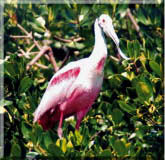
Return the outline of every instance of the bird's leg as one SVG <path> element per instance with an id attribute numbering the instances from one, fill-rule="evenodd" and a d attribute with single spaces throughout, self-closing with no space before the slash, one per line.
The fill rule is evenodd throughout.
<path id="1" fill-rule="evenodd" d="M 61 111 L 60 116 L 60 120 L 59 125 L 57 130 L 59 138 L 61 139 L 62 137 L 62 129 L 63 115 L 63 111 Z"/>
<path id="2" fill-rule="evenodd" d="M 79 130 L 79 127 L 81 122 L 83 118 L 89 110 L 91 108 L 89 107 L 87 108 L 85 108 L 85 109 L 78 112 L 77 111 L 76 118 L 77 116 L 76 128 L 75 126 L 76 130 Z"/>

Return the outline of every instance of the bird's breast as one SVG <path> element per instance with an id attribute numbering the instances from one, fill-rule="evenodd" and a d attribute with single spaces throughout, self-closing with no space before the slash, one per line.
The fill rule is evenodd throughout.
<path id="1" fill-rule="evenodd" d="M 65 115 L 69 115 L 77 112 L 92 105 L 94 101 L 97 97 L 101 88 L 103 80 L 103 74 L 99 74 L 94 70 L 90 69 L 89 67 L 85 66 L 81 71 L 78 77 L 72 86 L 68 89 L 67 96 L 67 106 L 66 104 L 65 108 L 60 108 L 64 110 L 65 110 Z"/>
<path id="2" fill-rule="evenodd" d="M 96 68 L 96 72 L 100 73 L 103 72 L 105 60 L 106 60 L 106 57 L 102 57 L 97 63 Z"/>
<path id="3" fill-rule="evenodd" d="M 103 73 L 101 70 L 100 72 L 96 70 L 90 69 L 92 70 L 88 69 L 86 70 L 84 70 L 79 77 L 79 79 L 77 79 L 76 84 L 77 82 L 76 86 L 80 86 L 82 88 L 86 90 L 92 90 L 96 88 L 101 88 L 103 80 Z"/>

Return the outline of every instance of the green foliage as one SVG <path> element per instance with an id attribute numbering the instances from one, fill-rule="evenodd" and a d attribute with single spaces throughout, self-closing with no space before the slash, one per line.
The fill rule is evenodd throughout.
<path id="1" fill-rule="evenodd" d="M 5 4 L 4 15 L 4 46 L 5 56 L 10 58 L 4 61 L 4 99 L 0 103 L 4 107 L 5 125 L 5 157 L 20 157 L 28 159 L 34 158 L 41 159 L 46 156 L 62 159 L 66 157 L 69 159 L 77 157 L 84 159 L 87 157 L 93 157 L 115 159 L 163 159 L 163 56 L 163 4 L 144 5 L 112 4 L 101 5 L 95 4 L 86 5 L 68 4 L 63 5 L 59 4 L 51 5 L 24 4 L 10 5 Z M 75 126 L 76 120 L 64 121 L 63 128 L 64 138 L 60 140 L 57 135 L 56 129 L 58 124 L 51 130 L 44 132 L 42 128 L 37 124 L 33 124 L 33 113 L 38 105 L 50 79 L 54 74 L 51 64 L 43 57 L 38 62 L 48 66 L 47 70 L 42 69 L 34 65 L 30 70 L 26 71 L 26 66 L 31 59 L 18 56 L 20 52 L 19 47 L 26 51 L 32 46 L 33 42 L 27 39 L 20 38 L 16 39 L 11 38 L 11 35 L 25 35 L 16 25 L 18 23 L 25 28 L 28 32 L 32 32 L 34 38 L 38 41 L 41 46 L 48 42 L 53 49 L 55 57 L 59 66 L 61 65 L 66 53 L 64 48 L 68 48 L 70 56 L 66 63 L 89 56 L 93 48 L 94 42 L 94 36 L 92 32 L 92 26 L 96 17 L 106 12 L 112 17 L 114 26 L 117 33 L 121 40 L 121 47 L 124 53 L 132 59 L 120 62 L 116 62 L 108 57 L 106 62 L 104 83 L 100 94 L 92 108 L 82 122 L 79 131 L 75 131 Z M 140 28 L 141 38 L 136 32 L 129 18 L 125 18 L 127 9 L 130 8 L 132 13 Z M 84 41 L 66 43 L 55 39 L 54 36 L 62 37 L 64 39 L 69 39 L 80 36 L 84 38 Z M 115 46 L 111 40 L 107 40 L 109 56 L 116 56 Z M 32 52 L 38 51 L 37 48 L 33 48 Z M 35 57 L 32 54 L 31 58 Z"/>

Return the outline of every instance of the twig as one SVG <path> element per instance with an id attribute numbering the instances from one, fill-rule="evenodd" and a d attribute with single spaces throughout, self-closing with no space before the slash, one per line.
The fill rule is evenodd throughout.
<path id="1" fill-rule="evenodd" d="M 34 43 L 41 52 L 42 48 L 36 40 L 32 37 L 32 39 Z M 44 54 L 45 58 L 49 61 L 50 61 L 50 59 L 48 55 Z"/>
<path id="2" fill-rule="evenodd" d="M 81 41 L 86 39 L 82 37 L 77 37 L 79 38 L 74 38 L 73 40 L 71 39 L 74 43 L 75 42 Z"/>
<path id="3" fill-rule="evenodd" d="M 29 70 L 32 65 L 36 63 L 36 60 L 37 62 L 39 58 L 40 60 L 40 58 L 47 50 L 47 46 L 44 46 L 36 56 L 35 58 L 30 61 L 27 65 L 27 68 L 25 69 Z"/>
<path id="4" fill-rule="evenodd" d="M 43 69 L 48 69 L 48 67 L 42 64 L 37 63 L 33 64 Z"/>
<path id="5" fill-rule="evenodd" d="M 18 47 L 23 56 L 24 56 L 29 59 L 30 58 L 29 55 L 27 55 L 25 51 L 19 47 Z"/>
<path id="6" fill-rule="evenodd" d="M 135 29 L 138 33 L 140 37 L 142 37 L 142 33 L 140 32 L 140 28 L 133 16 L 129 8 L 127 10 L 127 14 L 126 14 L 133 24 L 135 28 Z"/>
<path id="7" fill-rule="evenodd" d="M 20 28 L 20 30 L 24 32 L 29 38 L 33 40 L 34 43 L 40 51 L 42 48 L 39 44 L 34 38 L 32 35 L 32 32 L 28 33 L 29 32 L 25 30 L 27 29 L 25 29 L 19 24 L 17 24 L 18 28 Z M 49 60 L 49 58 L 50 57 L 46 56 L 45 57 Z"/>
<path id="8" fill-rule="evenodd" d="M 69 52 L 67 48 L 65 46 L 64 49 L 65 53 L 66 51 L 66 55 L 61 64 L 60 68 L 62 68 L 67 60 L 68 60 L 69 56 Z"/>
<path id="9" fill-rule="evenodd" d="M 25 30 L 27 29 L 25 29 L 19 24 L 17 24 L 18 28 L 26 34 L 29 38 L 33 40 L 34 43 L 38 48 L 40 51 L 42 48 L 39 44 L 34 38 L 32 35 L 32 32 L 28 33 L 29 32 Z"/>
<path id="10" fill-rule="evenodd" d="M 35 44 L 34 44 L 28 49 L 26 54 L 29 56 L 30 55 L 30 51 L 35 47 Z"/>
<path id="11" fill-rule="evenodd" d="M 42 48 L 39 44 L 34 38 L 31 31 L 30 34 L 28 31 L 19 24 L 17 23 L 18 28 L 27 35 L 25 36 L 18 36 L 12 35 L 9 37 L 16 38 L 28 38 L 32 39 L 34 43 L 40 51 Z M 46 55 L 44 55 L 46 59 L 50 61 L 50 60 L 48 56 L 49 55 L 44 54 Z"/>
<path id="12" fill-rule="evenodd" d="M 28 31 L 25 30 L 21 25 L 17 23 L 18 28 L 22 31 L 28 36 L 29 35 Z"/>
<path id="13" fill-rule="evenodd" d="M 38 50 L 37 52 L 29 52 L 28 55 L 33 55 L 38 54 Z"/>
<path id="14" fill-rule="evenodd" d="M 34 43 L 40 51 L 42 48 L 37 41 L 33 38 L 32 39 Z"/>
<path id="15" fill-rule="evenodd" d="M 10 35 L 10 37 L 15 39 L 20 38 L 29 38 L 29 36 L 25 36 L 27 35 L 24 36 L 18 35 L 19 36 L 15 35 Z"/>
<path id="16" fill-rule="evenodd" d="M 58 71 L 59 68 L 58 67 L 54 58 L 52 49 L 50 47 L 46 46 L 44 46 L 36 56 L 36 57 L 29 62 L 26 68 L 27 70 L 31 69 L 29 68 L 39 60 L 37 59 L 41 59 L 40 58 L 43 54 L 48 52 L 49 57 L 52 64 L 54 68 L 55 72 Z"/>
<path id="17" fill-rule="evenodd" d="M 55 39 L 59 41 L 67 43 L 76 42 L 84 40 L 84 38 L 83 37 L 79 37 L 75 38 L 77 37 L 73 37 L 70 39 L 64 39 L 55 35 L 54 34 L 54 39 Z"/>
<path id="18" fill-rule="evenodd" d="M 54 70 L 56 73 L 59 69 L 59 67 L 58 67 L 54 57 L 52 49 L 49 47 L 48 48 L 49 51 L 48 54 L 50 58 L 50 60 L 54 68 Z"/>
<path id="19" fill-rule="evenodd" d="M 12 38 L 29 38 L 33 40 L 34 43 L 28 50 L 26 54 L 21 48 L 20 50 L 22 54 L 23 55 L 19 54 L 19 56 L 23 56 L 22 55 L 26 57 L 26 58 L 30 58 L 29 57 L 30 52 L 36 45 L 39 50 L 39 51 L 38 55 L 35 58 L 31 60 L 29 64 L 27 65 L 26 69 L 29 70 L 32 65 L 35 64 L 40 67 L 45 69 L 46 68 L 48 67 L 37 63 L 35 62 L 43 55 L 51 62 L 54 68 L 55 72 L 57 72 L 59 68 L 58 67 L 54 57 L 53 52 L 51 48 L 47 46 L 41 47 L 39 44 L 34 38 L 31 31 L 30 34 L 28 31 L 19 24 L 17 24 L 17 25 L 20 30 L 26 34 L 26 36 L 17 36 L 11 35 Z M 48 52 L 48 55 L 44 54 L 44 53 Z M 79 39 L 77 40 L 80 40 L 80 36 Z"/>
<path id="20" fill-rule="evenodd" d="M 28 57 L 27 55 L 22 48 L 21 50 L 20 48 L 21 54 L 18 54 L 19 57 L 23 56 L 29 59 L 30 58 L 28 54 Z M 43 69 L 48 69 L 48 67 L 42 64 L 36 63 L 35 64 L 35 65 Z"/>
<path id="21" fill-rule="evenodd" d="M 95 133 L 90 139 L 91 140 L 92 140 L 99 135 L 102 131 L 99 131 Z"/>
<path id="22" fill-rule="evenodd" d="M 121 61 L 117 58 L 113 56 L 109 56 L 111 59 L 117 62 Z"/>

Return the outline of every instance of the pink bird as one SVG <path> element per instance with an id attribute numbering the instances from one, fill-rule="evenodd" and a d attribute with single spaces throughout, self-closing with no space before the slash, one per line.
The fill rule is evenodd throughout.
<path id="1" fill-rule="evenodd" d="M 76 126 L 75 128 L 78 130 L 83 117 L 87 114 L 98 95 L 102 85 L 103 81 L 103 76 L 104 64 L 107 57 L 107 48 L 106 43 L 103 32 L 108 36 L 112 38 L 116 45 L 119 53 L 124 59 L 128 59 L 122 52 L 119 47 L 119 40 L 116 34 L 112 23 L 112 19 L 107 15 L 104 14 L 95 20 L 94 30 L 95 28 L 95 43 L 94 48 L 91 55 L 87 58 L 82 59 L 74 62 L 69 63 L 56 73 L 55 74 L 50 81 L 46 90 L 39 105 L 34 114 L 34 122 L 38 122 L 42 126 L 45 131 L 53 127 L 56 122 L 59 121 L 59 125 L 57 131 L 60 138 L 62 137 L 62 127 L 63 119 L 72 115 L 75 115 L 77 119 Z"/>

